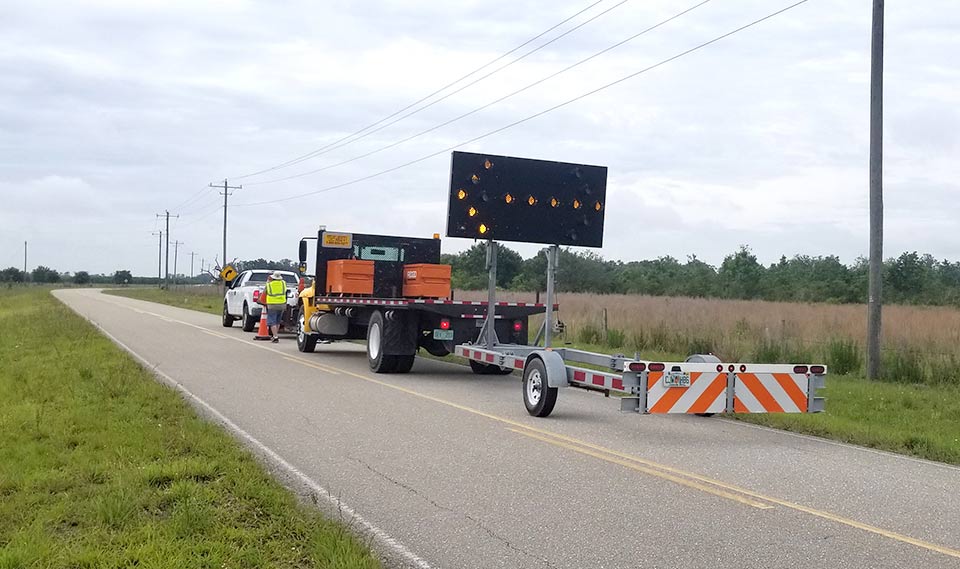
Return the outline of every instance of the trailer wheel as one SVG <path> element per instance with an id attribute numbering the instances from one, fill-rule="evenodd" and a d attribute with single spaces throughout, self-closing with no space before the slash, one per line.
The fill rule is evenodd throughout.
<path id="1" fill-rule="evenodd" d="M 223 305 L 222 320 L 222 326 L 227 328 L 232 327 L 234 322 L 234 318 L 229 314 L 227 307 L 227 303 L 225 301 Z"/>
<path id="2" fill-rule="evenodd" d="M 524 368 L 523 377 L 523 396 L 524 404 L 529 414 L 538 417 L 546 417 L 550 415 L 556 403 L 558 392 L 558 388 L 548 386 L 546 369 L 541 359 L 535 358 Z"/>
<path id="3" fill-rule="evenodd" d="M 379 311 L 374 311 L 370 318 L 367 330 L 367 353 L 369 366 L 372 371 L 376 373 L 390 373 L 396 368 L 397 362 L 396 356 L 384 355 L 384 319 L 383 314 Z"/>
<path id="4" fill-rule="evenodd" d="M 395 359 L 395 366 L 392 371 L 395 373 L 407 373 L 411 370 L 415 360 L 415 355 L 407 355 L 403 356 L 393 356 Z"/>
<path id="5" fill-rule="evenodd" d="M 297 344 L 299 352 L 309 353 L 314 352 L 318 337 L 313 334 L 307 334 L 304 332 L 305 322 L 305 315 L 303 307 L 300 305 L 297 323 L 298 328 L 297 333 Z"/>

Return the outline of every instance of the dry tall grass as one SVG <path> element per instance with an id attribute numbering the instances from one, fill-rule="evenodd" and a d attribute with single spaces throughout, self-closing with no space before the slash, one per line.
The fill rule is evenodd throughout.
<path id="1" fill-rule="evenodd" d="M 603 295 L 584 293 L 562 293 L 558 295 L 559 317 L 567 326 L 567 339 L 639 350 L 656 349 L 674 352 L 710 350 L 729 361 L 750 358 L 773 359 L 828 358 L 840 341 L 850 351 L 849 358 L 860 360 L 866 329 L 866 305 L 833 305 L 629 295 Z M 945 358 L 950 362 L 960 362 L 960 310 L 944 307 L 887 306 L 883 314 L 884 348 L 893 358 L 905 353 L 914 359 L 923 355 L 926 367 Z M 532 293 L 498 292 L 498 299 L 504 301 L 534 301 Z M 457 291 L 457 298 L 479 300 L 486 299 L 486 291 Z M 763 353 L 772 346 L 776 347 L 775 353 Z"/>

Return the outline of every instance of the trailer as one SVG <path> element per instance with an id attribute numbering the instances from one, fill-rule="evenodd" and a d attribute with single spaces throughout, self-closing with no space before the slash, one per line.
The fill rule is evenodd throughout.
<path id="1" fill-rule="evenodd" d="M 825 386 L 826 366 L 817 364 L 762 364 L 722 361 L 713 354 L 692 354 L 683 362 L 651 361 L 619 354 L 603 354 L 568 348 L 552 348 L 552 335 L 556 272 L 560 245 L 599 247 L 602 243 L 606 191 L 606 169 L 602 167 L 499 156 L 453 152 L 447 223 L 448 235 L 487 240 L 488 322 L 496 322 L 497 239 L 548 244 L 547 257 L 545 319 L 532 345 L 520 345 L 502 341 L 497 328 L 488 326 L 473 341 L 457 345 L 454 352 L 475 367 L 479 364 L 522 372 L 522 398 L 529 414 L 544 418 L 553 412 L 560 388 L 579 388 L 619 398 L 621 411 L 645 414 L 692 414 L 708 416 L 718 413 L 815 413 L 824 411 L 825 399 L 817 391 Z"/>

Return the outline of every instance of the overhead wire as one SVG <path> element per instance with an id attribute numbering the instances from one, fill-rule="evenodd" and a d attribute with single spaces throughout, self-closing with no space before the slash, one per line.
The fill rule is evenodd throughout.
<path id="1" fill-rule="evenodd" d="M 379 125 L 442 92 L 501 60 L 593 8 L 606 0 L 596 0 L 584 8 L 572 15 L 481 66 L 391 114 L 327 145 L 303 155 L 274 166 L 242 175 L 228 177 L 236 181 L 286 167 L 306 160 L 332 149 L 331 147 L 347 140 Z"/>
<path id="2" fill-rule="evenodd" d="M 708 3 L 713 0 L 703 0 L 696 4 L 631 36 L 562 69 L 501 97 L 453 118 L 400 140 L 368 152 L 342 161 L 305 172 L 276 179 L 249 183 L 250 186 L 267 184 L 290 180 L 332 169 L 373 155 L 398 146 L 475 114 L 528 90 L 558 76 L 644 35 Z"/>
<path id="3" fill-rule="evenodd" d="M 422 106 L 368 131 L 357 137 L 335 145 L 329 146 L 309 158 L 314 158 L 347 146 L 411 117 L 477 84 L 524 59 L 572 33 L 630 1 L 631 0 L 621 0 L 621 1 L 570 29 L 540 45 L 486 74 Z M 323 167 L 323 168 L 273 180 L 247 183 L 253 185 L 267 184 L 308 175 L 327 169 L 334 166 Z M 567 68 L 559 73 L 565 72 L 571 68 Z M 629 41 L 637 36 L 623 42 Z M 307 161 L 305 159 L 297 162 Z"/>
<path id="4" fill-rule="evenodd" d="M 649 66 L 558 104 L 493 130 L 424 156 L 372 174 L 315 190 L 277 199 L 237 204 L 233 207 L 248 207 L 278 203 L 339 189 L 378 177 L 410 166 L 507 130 L 549 113 L 653 70 L 720 41 L 797 7 L 808 2 L 810 0 L 800 0 L 796 2 L 748 23 Z"/>

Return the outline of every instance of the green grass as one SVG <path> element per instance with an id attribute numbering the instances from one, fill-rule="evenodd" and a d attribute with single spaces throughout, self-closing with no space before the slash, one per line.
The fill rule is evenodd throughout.
<path id="1" fill-rule="evenodd" d="M 43 567 L 290 567 L 378 568 L 379 563 L 342 525 L 324 519 L 317 510 L 297 502 L 293 495 L 271 478 L 250 454 L 220 428 L 198 418 L 176 392 L 156 382 L 152 376 L 89 325 L 39 288 L 0 289 L 0 458 L 0 568 Z"/>
<path id="2" fill-rule="evenodd" d="M 153 302 L 220 315 L 222 311 L 224 295 L 214 286 L 205 286 L 203 287 L 182 287 L 164 290 L 156 288 L 127 288 L 106 290 L 105 293 L 120 296 Z"/>
<path id="3" fill-rule="evenodd" d="M 827 378 L 827 412 L 819 414 L 730 415 L 739 420 L 953 464 L 960 464 L 960 387 L 950 382 L 932 384 L 918 376 L 914 385 L 906 381 L 895 383 L 866 381 L 856 364 L 862 355 L 854 342 L 837 339 L 830 343 L 826 361 L 832 370 L 851 371 L 847 374 L 830 373 Z M 602 331 L 598 328 L 567 334 L 570 344 L 561 336 L 553 345 L 603 353 L 623 353 L 631 357 L 639 346 L 641 357 L 648 360 L 683 361 L 688 353 L 708 352 L 697 338 L 667 342 L 667 335 L 656 330 L 641 342 L 630 334 L 608 332 L 605 345 Z M 785 348 L 778 343 L 759 343 L 750 356 L 753 361 L 765 363 L 796 359 L 802 360 L 811 354 L 795 353 L 802 350 Z M 124 289 L 123 296 L 153 300 L 186 307 L 192 298 L 181 293 L 139 289 Z M 466 365 L 465 359 L 450 355 L 440 359 Z M 686 348 L 684 353 L 666 350 L 662 346 Z M 890 360 L 888 366 L 898 365 L 898 361 Z M 215 310 L 205 310 L 219 315 L 218 305 Z M 590 369 L 594 366 L 576 364 Z"/>

